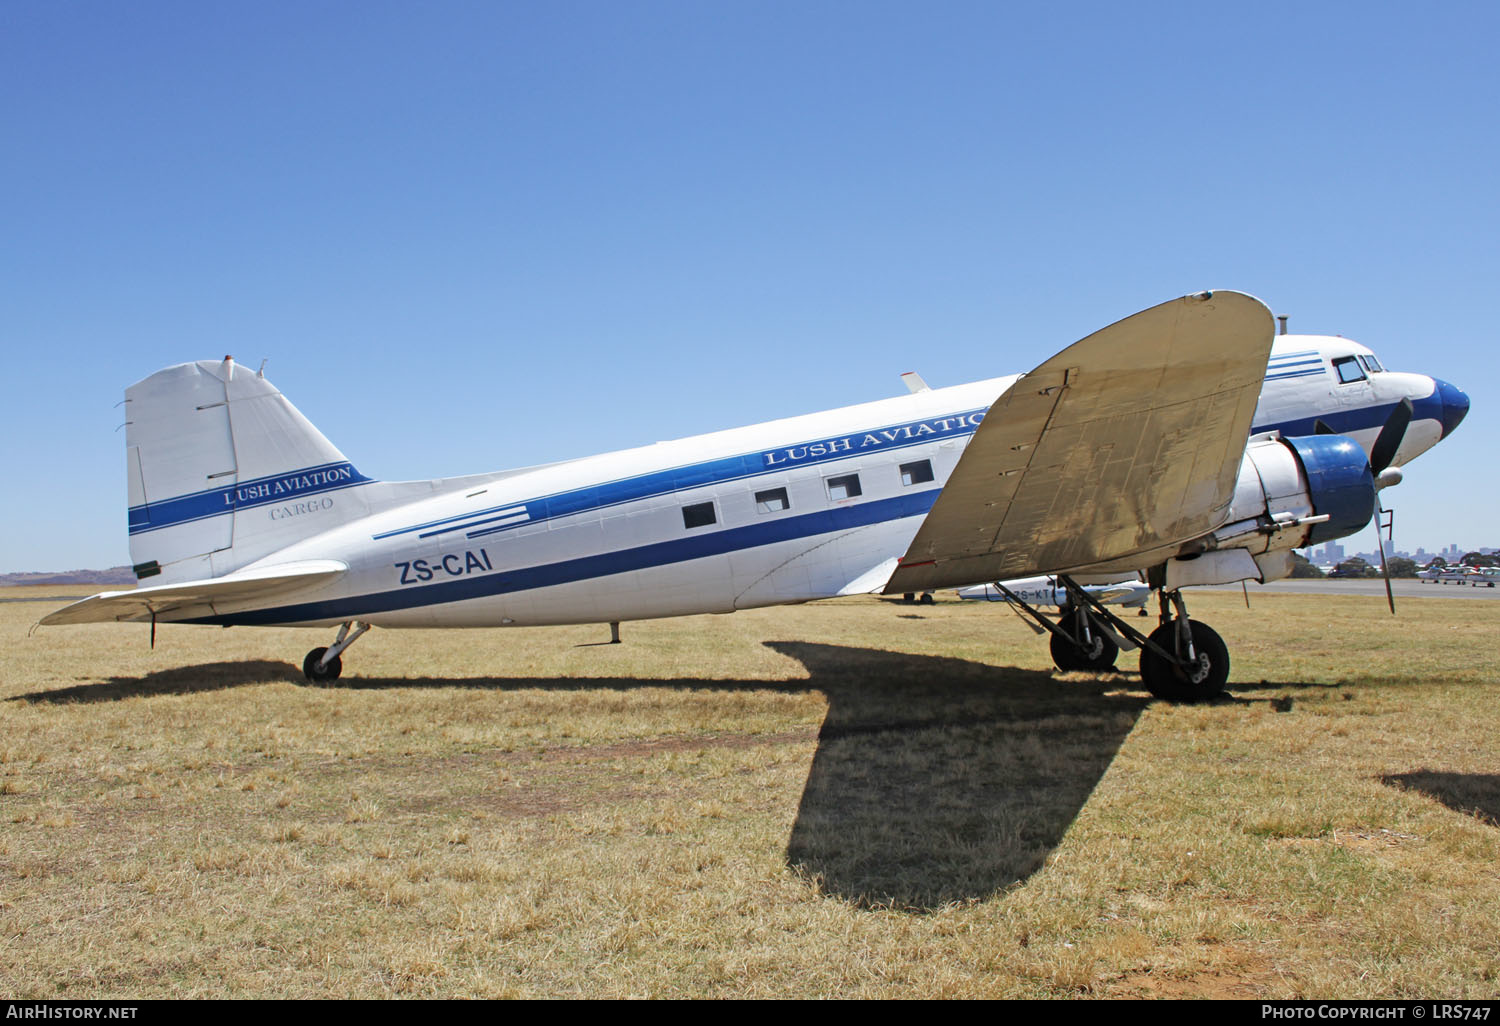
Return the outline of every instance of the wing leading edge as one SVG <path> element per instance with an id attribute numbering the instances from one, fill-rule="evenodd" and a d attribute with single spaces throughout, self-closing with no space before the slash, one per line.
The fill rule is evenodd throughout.
<path id="1" fill-rule="evenodd" d="M 884 592 L 901 593 L 1057 572 L 1141 568 L 1176 554 L 1180 545 L 1220 527 L 1228 512 L 1274 336 L 1274 318 L 1263 302 L 1242 293 L 1222 291 L 1186 296 L 1137 313 L 1075 343 L 1018 380 L 989 410 Z"/>

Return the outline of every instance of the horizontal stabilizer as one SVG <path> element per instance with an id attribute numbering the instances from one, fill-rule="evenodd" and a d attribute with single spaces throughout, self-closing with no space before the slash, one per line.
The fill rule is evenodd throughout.
<path id="1" fill-rule="evenodd" d="M 200 609 L 212 616 L 218 606 L 260 601 L 273 597 L 278 598 L 330 582 L 348 570 L 347 563 L 331 560 L 309 560 L 237 572 L 223 577 L 96 594 L 55 611 L 42 618 L 40 625 L 51 625 L 123 621 L 148 621 L 155 615 L 158 619 L 167 620 L 179 618 L 167 614 Z"/>

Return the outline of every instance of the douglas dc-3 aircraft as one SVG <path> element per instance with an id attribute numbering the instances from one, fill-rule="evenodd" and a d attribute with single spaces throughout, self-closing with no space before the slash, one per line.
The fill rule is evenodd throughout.
<path id="1" fill-rule="evenodd" d="M 1288 574 L 1291 549 L 1349 535 L 1370 521 L 1377 487 L 1400 477 L 1397 468 L 1451 432 L 1468 408 L 1463 392 L 1426 376 L 1383 371 L 1366 348 L 1343 339 L 1284 336 L 1273 351 L 1273 315 L 1248 294 L 1198 293 L 1150 308 L 1091 335 L 1026 373 L 911 395 L 540 467 L 432 481 L 386 482 L 366 478 L 265 379 L 226 360 L 175 365 L 127 388 L 128 534 L 140 588 L 94 595 L 47 615 L 44 625 L 116 620 L 234 625 L 340 625 L 335 642 L 306 655 L 304 673 L 313 682 L 337 679 L 344 650 L 371 627 L 474 627 L 593 623 L 716 612 L 876 591 L 900 594 L 1053 572 L 1076 593 L 1077 618 L 1049 628 L 1065 669 L 1108 666 L 1121 645 L 1140 647 L 1143 682 L 1158 695 L 1188 700 L 1218 693 L 1228 679 L 1228 652 L 1216 631 L 1188 617 L 1181 588 Z M 1078 590 L 1080 578 L 1142 570 L 1160 598 L 1160 625 L 1146 638 Z"/>

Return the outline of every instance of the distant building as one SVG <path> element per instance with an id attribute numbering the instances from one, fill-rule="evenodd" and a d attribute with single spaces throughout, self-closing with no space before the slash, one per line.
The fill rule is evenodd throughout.
<path id="1" fill-rule="evenodd" d="M 1344 547 L 1336 542 L 1327 542 L 1313 561 L 1320 564 L 1326 563 L 1336 564 L 1346 559 Z"/>

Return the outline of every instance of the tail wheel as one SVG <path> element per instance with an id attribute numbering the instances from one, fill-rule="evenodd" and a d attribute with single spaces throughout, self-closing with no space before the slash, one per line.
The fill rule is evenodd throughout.
<path id="1" fill-rule="evenodd" d="M 1056 633 L 1051 634 L 1050 649 L 1055 665 L 1062 671 L 1078 671 L 1103 672 L 1113 668 L 1118 655 L 1118 646 L 1096 628 L 1090 631 L 1091 643 L 1087 648 L 1076 645 L 1068 638 Z"/>
<path id="2" fill-rule="evenodd" d="M 1168 700 L 1189 702 L 1210 700 L 1222 694 L 1228 679 L 1230 663 L 1227 646 L 1217 632 L 1199 621 L 1188 620 L 1195 659 L 1186 665 L 1165 659 L 1150 647 L 1141 647 L 1140 672 L 1146 688 L 1155 696 Z M 1175 619 L 1160 626 L 1149 636 L 1149 640 L 1169 652 L 1178 651 L 1178 629 Z"/>
<path id="3" fill-rule="evenodd" d="M 342 664 L 340 656 L 335 656 L 324 665 L 320 666 L 320 662 L 327 651 L 327 647 L 319 647 L 310 651 L 304 659 L 303 668 L 304 675 L 311 684 L 322 684 L 338 679 L 342 670 Z"/>

